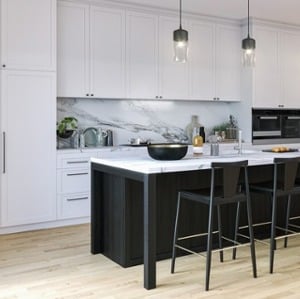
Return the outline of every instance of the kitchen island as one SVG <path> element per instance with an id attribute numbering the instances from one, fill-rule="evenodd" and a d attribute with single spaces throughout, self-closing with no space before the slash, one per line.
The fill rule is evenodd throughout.
<path id="1" fill-rule="evenodd" d="M 116 262 L 125 267 L 143 262 L 144 266 L 144 285 L 146 289 L 156 288 L 156 259 L 169 258 L 175 213 L 175 209 L 178 190 L 182 188 L 195 189 L 201 187 L 209 186 L 210 178 L 210 166 L 212 161 L 229 161 L 248 160 L 249 166 L 249 176 L 251 181 L 258 181 L 272 176 L 272 162 L 274 157 L 282 156 L 289 157 L 300 156 L 298 152 L 280 154 L 266 153 L 259 151 L 245 151 L 240 155 L 229 153 L 216 157 L 212 157 L 205 154 L 196 158 L 189 154 L 181 160 L 175 161 L 156 161 L 150 158 L 146 153 L 124 158 L 104 159 L 91 158 L 91 250 L 93 254 L 102 253 Z M 191 232 L 200 225 L 206 222 L 205 213 L 194 206 L 190 206 L 188 211 L 197 215 L 195 222 L 189 221 L 182 229 Z M 230 227 L 234 218 L 234 211 L 229 209 L 226 213 L 224 221 Z M 263 206 L 252 210 L 260 217 L 266 215 L 269 209 Z M 201 248 L 202 243 L 191 244 Z"/>

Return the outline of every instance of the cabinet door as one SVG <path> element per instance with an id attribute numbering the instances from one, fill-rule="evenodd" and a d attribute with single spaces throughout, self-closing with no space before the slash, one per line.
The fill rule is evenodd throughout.
<path id="1" fill-rule="evenodd" d="M 125 12 L 121 10 L 113 9 L 114 10 L 91 6 L 90 15 L 90 74 L 91 82 L 90 89 L 94 97 L 109 98 L 125 98 Z"/>
<path id="2" fill-rule="evenodd" d="M 300 37 L 299 33 L 289 32 L 282 32 L 280 36 L 280 57 L 281 57 L 280 61 L 282 77 L 283 89 L 283 100 L 284 108 L 300 108 L 299 98 L 300 94 Z"/>
<path id="3" fill-rule="evenodd" d="M 1 0 L 1 65 L 3 69 L 36 70 L 55 70 L 56 66 L 56 0 Z"/>
<path id="4" fill-rule="evenodd" d="M 187 99 L 189 95 L 188 88 L 188 63 L 182 63 L 174 62 L 173 39 L 173 31 L 179 28 L 178 19 L 172 18 L 160 17 L 159 24 L 159 44 L 160 57 L 159 62 L 160 84 L 160 95 L 165 99 Z"/>
<path id="5" fill-rule="evenodd" d="M 213 100 L 214 95 L 214 57 L 215 53 L 214 48 L 214 24 L 209 24 L 197 22 L 192 22 L 188 30 L 189 32 L 189 39 L 193 42 L 190 42 L 189 49 L 189 56 L 190 82 L 190 95 L 191 99 L 200 100 Z"/>
<path id="6" fill-rule="evenodd" d="M 57 27 L 58 25 L 57 58 L 57 97 L 82 97 L 89 96 L 89 59 L 88 55 L 89 37 L 89 7 L 90 6 L 64 2 L 58 2 Z"/>
<path id="7" fill-rule="evenodd" d="M 280 76 L 278 62 L 278 32 L 272 28 L 256 27 L 255 26 L 253 36 L 255 37 L 257 45 L 256 52 L 256 65 L 254 69 L 254 88 L 253 107 L 258 108 L 277 108 L 280 104 L 281 100 L 280 93 Z"/>
<path id="8" fill-rule="evenodd" d="M 241 72 L 241 37 L 240 28 L 222 25 L 216 25 L 216 51 L 215 70 L 216 74 L 215 89 L 215 98 L 219 100 L 232 101 L 240 101 L 241 80 L 240 82 Z"/>
<path id="9" fill-rule="evenodd" d="M 1 225 L 6 226 L 34 223 L 52 220 L 56 219 L 56 130 L 55 126 L 56 116 L 55 73 L 46 72 L 2 71 L 1 105 L 1 128 L 5 135 L 5 168 L 1 174 Z"/>
<path id="10" fill-rule="evenodd" d="M 158 27 L 158 17 L 152 15 L 132 12 L 128 12 L 126 20 L 126 33 L 127 65 L 126 63 L 127 71 L 127 98 L 152 99 L 158 97 Z"/>

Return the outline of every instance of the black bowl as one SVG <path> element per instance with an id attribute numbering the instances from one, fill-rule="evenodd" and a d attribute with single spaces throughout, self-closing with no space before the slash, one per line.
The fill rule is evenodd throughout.
<path id="1" fill-rule="evenodd" d="M 74 131 L 75 130 L 65 130 L 65 132 L 63 133 L 59 133 L 58 129 L 57 131 L 57 135 L 61 138 L 66 139 L 72 136 Z"/>
<path id="2" fill-rule="evenodd" d="M 148 144 L 147 148 L 148 150 L 149 155 L 154 159 L 159 160 L 179 160 L 183 158 L 186 154 L 188 149 L 188 145 L 187 144 L 173 143 L 164 143 L 160 144 Z"/>

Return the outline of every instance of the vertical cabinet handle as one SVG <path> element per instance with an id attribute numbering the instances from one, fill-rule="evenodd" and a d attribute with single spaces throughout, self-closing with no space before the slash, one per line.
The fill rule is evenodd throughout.
<path id="1" fill-rule="evenodd" d="M 4 131 L 3 133 L 3 144 L 2 142 L 3 146 L 3 173 L 7 172 L 6 171 L 6 162 L 5 164 L 6 160 L 6 138 L 5 140 L 6 136 Z"/>

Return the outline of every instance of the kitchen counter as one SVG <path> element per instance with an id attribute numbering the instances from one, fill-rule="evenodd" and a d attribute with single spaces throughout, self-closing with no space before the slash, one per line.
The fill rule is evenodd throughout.
<path id="1" fill-rule="evenodd" d="M 160 161 L 154 160 L 147 155 L 147 149 L 131 151 L 131 155 L 125 156 L 120 156 L 120 152 L 113 158 L 91 158 L 91 250 L 93 254 L 102 253 L 116 262 L 125 267 L 143 262 L 144 266 L 144 285 L 146 289 L 156 288 L 156 259 L 168 258 L 171 246 L 172 229 L 175 215 L 177 191 L 181 188 L 195 189 L 209 186 L 210 174 L 209 169 L 212 161 L 228 161 L 249 160 L 249 178 L 257 180 L 272 176 L 271 165 L 274 157 L 291 157 L 300 156 L 300 152 L 282 153 L 267 153 L 256 147 L 245 148 L 240 156 L 230 147 L 221 147 L 220 156 L 214 157 L 208 155 L 208 146 L 204 149 L 204 154 L 198 158 L 193 157 L 190 147 L 186 158 L 176 161 Z M 206 219 L 203 210 L 192 207 L 190 212 L 197 213 L 197 219 L 195 223 L 188 223 L 190 229 L 194 227 L 199 228 L 199 219 Z M 268 208 L 263 206 L 263 202 L 260 197 L 258 201 L 258 207 L 252 211 L 254 216 L 264 216 Z M 228 210 L 224 219 L 224 223 L 231 227 L 235 212 Z"/>

